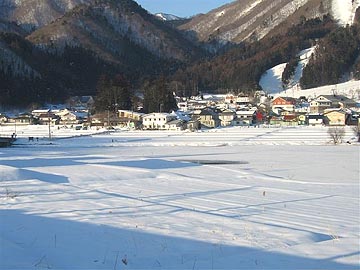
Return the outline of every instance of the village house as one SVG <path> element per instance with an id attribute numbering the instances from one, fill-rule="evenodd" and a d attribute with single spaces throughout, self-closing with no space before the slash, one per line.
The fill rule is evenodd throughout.
<path id="1" fill-rule="evenodd" d="M 250 126 L 254 124 L 254 121 L 256 117 L 256 110 L 252 109 L 251 110 L 247 110 L 243 109 L 243 110 L 236 111 L 236 115 L 232 122 L 232 126 Z"/>
<path id="2" fill-rule="evenodd" d="M 117 112 L 111 111 L 103 111 L 105 112 L 101 112 L 94 115 L 91 115 L 87 122 L 91 123 L 91 126 L 100 127 L 104 127 L 111 128 L 115 126 L 120 126 L 122 122 L 121 121 Z"/>
<path id="3" fill-rule="evenodd" d="M 165 124 L 165 129 L 167 130 L 176 131 L 180 131 L 185 129 L 186 127 L 186 122 L 184 120 L 176 119 L 171 121 L 170 121 Z"/>
<path id="4" fill-rule="evenodd" d="M 59 124 L 60 120 L 60 117 L 56 115 L 52 112 L 48 111 L 47 113 L 43 113 L 38 116 L 37 118 L 40 125 L 49 125 L 50 122 L 50 125 L 55 125 Z"/>
<path id="5" fill-rule="evenodd" d="M 89 121 L 91 126 L 100 128 L 103 127 L 109 123 L 110 123 L 110 116 L 109 119 L 105 113 L 97 113 L 99 114 L 92 115 Z"/>
<path id="6" fill-rule="evenodd" d="M 168 114 L 169 113 L 152 113 L 150 114 L 144 115 L 142 118 L 142 125 L 144 129 L 148 129 L 165 130 L 167 129 L 166 124 L 171 121 L 174 120 L 176 120 L 176 116 Z"/>
<path id="7" fill-rule="evenodd" d="M 33 116 L 33 117 L 37 118 L 42 114 L 47 114 L 49 111 L 49 109 L 34 109 L 36 110 L 32 110 L 31 113 Z"/>
<path id="8" fill-rule="evenodd" d="M 339 109 L 328 109 L 330 110 L 325 110 L 324 114 L 324 123 L 325 125 L 334 126 L 345 126 L 348 115 L 345 110 Z"/>
<path id="9" fill-rule="evenodd" d="M 7 121 L 8 124 L 25 125 L 29 125 L 33 124 L 35 120 L 33 116 L 29 113 L 23 113 L 13 117 L 9 117 Z"/>
<path id="10" fill-rule="evenodd" d="M 190 120 L 186 122 L 186 129 L 190 130 L 191 131 L 195 131 L 201 129 L 201 125 L 199 120 L 197 116 L 193 116 Z"/>
<path id="11" fill-rule="evenodd" d="M 323 125 L 324 124 L 323 121 L 323 117 L 324 119 L 323 115 L 319 114 L 309 114 L 307 117 L 307 119 L 308 125 L 315 126 Z"/>
<path id="12" fill-rule="evenodd" d="M 141 126 L 142 122 L 142 118 L 144 114 L 145 113 L 136 112 L 129 110 L 118 110 L 119 121 L 119 125 L 122 127 L 133 128 L 138 128 Z"/>
<path id="13" fill-rule="evenodd" d="M 231 93 L 229 93 L 225 96 L 224 101 L 225 103 L 229 104 L 229 103 L 233 104 L 236 103 L 237 97 L 237 96 Z"/>
<path id="14" fill-rule="evenodd" d="M 227 109 L 226 109 L 219 112 L 218 115 L 220 121 L 220 125 L 223 126 L 231 126 L 234 119 L 236 115 L 235 111 Z"/>
<path id="15" fill-rule="evenodd" d="M 278 114 L 280 114 L 280 111 L 290 112 L 294 112 L 295 111 L 296 99 L 289 97 L 276 97 L 272 102 L 272 111 Z"/>
<path id="16" fill-rule="evenodd" d="M 55 114 L 58 115 L 60 118 L 60 124 L 67 125 L 71 125 L 85 123 L 83 122 L 87 121 L 88 115 L 87 113 L 81 112 L 76 112 L 65 109 L 59 113 Z"/>
<path id="17" fill-rule="evenodd" d="M 237 96 L 236 100 L 236 104 L 241 107 L 249 106 L 250 104 L 250 97 L 247 95 L 241 94 Z"/>
<path id="18" fill-rule="evenodd" d="M 358 126 L 358 124 L 360 128 L 360 114 L 357 112 L 353 111 L 349 111 L 349 114 L 346 120 L 346 125 L 353 126 Z"/>
<path id="19" fill-rule="evenodd" d="M 129 110 L 118 110 L 119 116 L 119 118 L 123 118 L 137 121 L 141 121 L 144 114 L 145 113 L 136 112 Z"/>
<path id="20" fill-rule="evenodd" d="M 186 101 L 180 101 L 182 102 L 177 102 L 177 105 L 180 111 L 182 111 L 187 112 L 189 108 L 188 107 L 188 102 Z"/>
<path id="21" fill-rule="evenodd" d="M 299 125 L 298 118 L 295 114 L 286 114 L 284 115 L 275 115 L 271 116 L 270 120 L 270 124 L 272 125 L 287 126 L 295 126 Z"/>
<path id="22" fill-rule="evenodd" d="M 207 101 L 199 100 L 190 100 L 188 101 L 187 102 L 187 106 L 186 111 L 200 110 L 205 109 L 207 105 Z M 184 109 L 183 111 L 185 111 Z"/>
<path id="23" fill-rule="evenodd" d="M 310 102 L 310 113 L 313 114 L 318 114 L 323 113 L 326 109 L 335 108 L 355 108 L 357 103 L 353 100 L 341 95 L 321 95 L 316 98 Z"/>
<path id="24" fill-rule="evenodd" d="M 213 111 L 212 109 L 206 108 L 204 110 L 198 111 L 194 113 L 194 117 L 197 117 L 202 127 L 209 128 L 214 128 L 220 126 L 220 120 L 218 114 Z"/>
<path id="25" fill-rule="evenodd" d="M 4 124 L 4 123 L 8 122 L 8 118 L 5 114 L 1 114 L 0 112 L 0 124 Z"/>

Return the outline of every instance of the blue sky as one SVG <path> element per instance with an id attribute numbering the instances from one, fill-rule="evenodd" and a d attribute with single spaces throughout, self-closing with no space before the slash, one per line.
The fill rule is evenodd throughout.
<path id="1" fill-rule="evenodd" d="M 233 2 L 235 0 L 134 0 L 139 4 L 150 12 L 153 13 L 161 12 L 176 15 L 182 17 L 188 17 L 200 13 L 205 13 L 215 8 L 227 3 Z"/>

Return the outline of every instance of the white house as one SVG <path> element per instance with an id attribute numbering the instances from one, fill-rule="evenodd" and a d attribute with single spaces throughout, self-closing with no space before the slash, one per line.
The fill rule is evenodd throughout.
<path id="1" fill-rule="evenodd" d="M 223 110 L 218 114 L 221 122 L 221 126 L 231 126 L 233 121 L 235 117 L 235 112 L 232 110 Z"/>
<path id="2" fill-rule="evenodd" d="M 239 95 L 236 100 L 236 104 L 243 106 L 246 106 L 250 104 L 250 100 L 249 96 L 245 95 Z"/>
<path id="3" fill-rule="evenodd" d="M 170 121 L 165 124 L 165 128 L 166 130 L 179 131 L 184 130 L 186 125 L 185 126 L 185 122 L 182 120 L 177 119 L 179 120 L 174 120 Z"/>
<path id="4" fill-rule="evenodd" d="M 47 114 L 49 111 L 49 109 L 37 109 L 35 110 L 34 110 L 30 113 L 35 117 L 39 117 L 40 115 Z"/>
<path id="5" fill-rule="evenodd" d="M 308 124 L 312 126 L 323 125 L 323 119 L 324 119 L 323 115 L 317 114 L 309 114 L 308 117 Z"/>
<path id="6" fill-rule="evenodd" d="M 144 115 L 142 119 L 142 124 L 144 129 L 156 129 L 163 130 L 167 129 L 166 124 L 167 123 L 171 121 L 176 119 L 176 116 L 168 114 L 169 113 L 152 113 L 150 114 Z"/>
<path id="7" fill-rule="evenodd" d="M 251 110 L 240 110 L 236 112 L 236 117 L 233 119 L 232 124 L 234 126 L 248 126 L 252 125 L 255 118 L 256 112 L 257 111 L 253 109 Z"/>

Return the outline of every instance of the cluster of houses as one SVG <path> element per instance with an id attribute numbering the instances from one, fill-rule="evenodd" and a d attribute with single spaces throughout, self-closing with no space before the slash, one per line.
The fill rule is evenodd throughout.
<path id="1" fill-rule="evenodd" d="M 83 127 L 93 126 L 100 127 L 107 127 L 118 126 L 136 129 L 157 130 L 197 130 L 203 128 L 211 128 L 231 126 L 253 126 L 264 124 L 283 126 L 312 125 L 327 125 L 332 126 L 359 125 L 359 115 L 360 109 L 357 103 L 353 100 L 341 95 L 322 95 L 309 101 L 304 98 L 297 99 L 288 97 L 278 97 L 270 99 L 262 94 L 257 93 L 254 98 L 243 94 L 212 95 L 188 98 L 176 97 L 179 110 L 171 113 L 156 112 L 147 114 L 137 111 L 119 110 L 115 113 L 108 112 L 90 115 L 89 109 L 93 104 L 93 99 L 89 97 L 73 97 L 70 108 L 54 108 L 42 110 L 37 110 L 12 117 L 0 115 L 0 123 L 5 125 L 9 124 L 26 125 L 30 124 L 51 125 L 61 125 Z"/>
<path id="2" fill-rule="evenodd" d="M 83 96 L 81 97 L 77 96 L 70 99 L 69 100 L 68 106 L 63 105 L 59 106 L 50 105 L 46 108 L 42 109 L 36 109 L 31 111 L 13 115 L 0 114 L 0 125 L 18 125 L 20 126 L 25 125 L 61 125 L 74 125 L 88 123 L 89 115 L 89 109 L 94 105 L 94 101 L 93 97 L 89 96 Z"/>

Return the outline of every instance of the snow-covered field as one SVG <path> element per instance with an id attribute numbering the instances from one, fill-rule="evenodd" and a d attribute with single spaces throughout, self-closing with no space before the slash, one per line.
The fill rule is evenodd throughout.
<path id="1" fill-rule="evenodd" d="M 46 141 L 46 130 L 18 129 L 19 139 L 13 147 L 0 149 L 0 269 L 236 269 L 358 269 L 360 256 L 359 235 L 359 144 L 330 145 L 326 127 L 303 127 L 299 128 L 239 128 L 219 129 L 195 133 L 181 132 L 120 132 Z M 65 131 L 53 129 L 53 138 L 65 136 Z M 36 134 L 40 141 L 28 142 L 28 134 Z M 354 140 L 351 130 L 347 129 L 345 140 Z M 74 136 L 84 131 L 68 131 L 67 135 Z M 0 133 L 12 132 L 4 128 Z"/>

